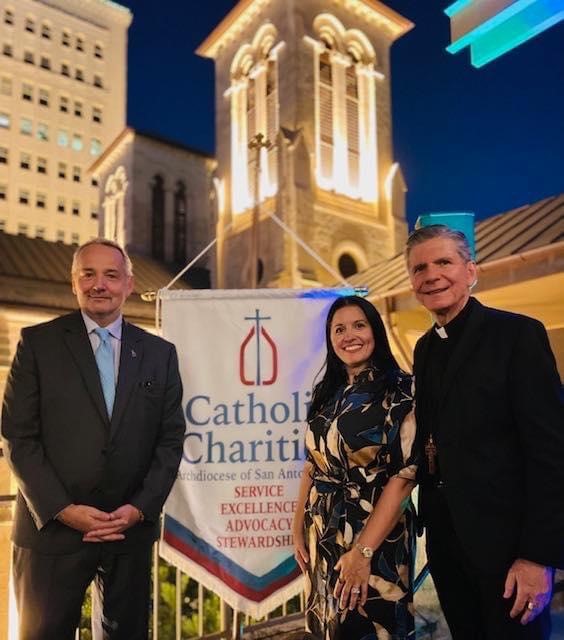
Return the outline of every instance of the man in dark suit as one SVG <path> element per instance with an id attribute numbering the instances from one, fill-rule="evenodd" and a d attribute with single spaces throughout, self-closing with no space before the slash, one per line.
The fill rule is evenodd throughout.
<path id="1" fill-rule="evenodd" d="M 19 485 L 13 531 L 13 578 L 20 619 L 20 640 L 72 640 L 79 621 L 82 602 L 88 585 L 94 579 L 92 627 L 95 639 L 134 640 L 147 638 L 152 544 L 158 533 L 159 514 L 175 478 L 181 456 L 185 425 L 181 407 L 182 391 L 175 346 L 122 320 L 122 306 L 134 287 L 131 263 L 124 249 L 111 241 L 96 239 L 77 248 L 72 264 L 72 285 L 81 310 L 23 330 L 8 380 L 2 410 L 2 432 L 6 456 Z"/>
<path id="2" fill-rule="evenodd" d="M 564 567 L 564 426 L 559 377 L 544 327 L 537 320 L 485 307 L 469 295 L 477 276 L 465 235 L 438 224 L 416 230 L 408 240 L 406 253 L 410 278 L 417 299 L 435 316 L 435 325 L 417 342 L 414 361 L 418 426 L 423 458 L 420 491 L 420 510 L 426 529 L 429 566 L 454 640 L 548 639 L 550 632 L 549 604 L 555 567 Z"/>

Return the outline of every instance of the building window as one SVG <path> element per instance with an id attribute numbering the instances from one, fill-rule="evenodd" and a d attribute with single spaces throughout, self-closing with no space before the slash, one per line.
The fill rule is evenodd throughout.
<path id="1" fill-rule="evenodd" d="M 21 118 L 20 125 L 20 133 L 23 135 L 32 135 L 33 131 L 33 127 L 32 120 L 27 118 Z"/>
<path id="2" fill-rule="evenodd" d="M 238 50 L 231 65 L 231 162 L 233 178 L 232 183 L 232 199 L 234 212 L 239 213 L 251 207 L 257 199 L 262 200 L 273 195 L 277 188 L 277 151 L 274 145 L 279 126 L 278 84 L 277 53 L 279 47 L 276 43 L 278 36 L 276 29 L 271 23 L 261 26 L 253 38 L 253 45 L 245 44 Z M 256 140 L 258 135 L 271 143 L 271 149 L 261 148 L 258 153 L 254 150 L 249 150 L 249 143 Z M 256 194 L 257 158 L 260 165 L 260 183 Z"/>
<path id="3" fill-rule="evenodd" d="M 31 166 L 31 155 L 27 153 L 23 152 L 20 155 L 20 168 L 24 170 L 30 170 Z"/>
<path id="4" fill-rule="evenodd" d="M 75 216 L 79 216 L 80 214 L 80 203 L 77 201 L 73 201 L 72 206 L 72 215 Z"/>
<path id="5" fill-rule="evenodd" d="M 100 140 L 98 139 L 93 138 L 91 141 L 90 150 L 90 154 L 94 156 L 96 156 L 100 154 L 102 150 L 102 144 Z"/>
<path id="6" fill-rule="evenodd" d="M 19 204 L 26 205 L 30 204 L 29 203 L 29 199 L 30 195 L 28 190 L 24 190 L 22 188 L 19 192 L 19 196 L 18 198 Z"/>
<path id="7" fill-rule="evenodd" d="M 65 240 L 65 232 L 60 230 L 58 230 L 56 235 L 57 241 L 58 242 L 64 242 Z"/>
<path id="8" fill-rule="evenodd" d="M 98 218 L 98 213 L 96 205 L 92 204 L 91 205 L 90 219 L 97 220 Z"/>
<path id="9" fill-rule="evenodd" d="M 333 71 L 329 51 L 324 51 L 319 58 L 319 79 L 317 87 L 318 103 L 317 109 L 319 121 L 318 146 L 319 151 L 317 162 L 320 173 L 324 180 L 331 180 L 333 172 L 334 138 L 333 115 L 333 104 L 334 100 L 333 83 Z"/>
<path id="10" fill-rule="evenodd" d="M 75 73 L 75 79 L 78 81 L 83 82 L 84 80 L 84 72 L 82 68 L 76 68 Z"/>
<path id="11" fill-rule="evenodd" d="M 0 232 L 4 232 L 6 227 L 6 221 L 2 219 L 1 221 L 0 219 Z"/>
<path id="12" fill-rule="evenodd" d="M 376 133 L 376 110 L 375 79 L 379 74 L 375 70 L 375 53 L 368 39 L 358 30 L 346 30 L 336 17 L 323 13 L 314 19 L 314 29 L 320 40 L 314 43 L 314 55 L 316 128 L 315 133 L 316 161 L 316 179 L 320 187 L 358 199 L 369 202 L 377 200 L 378 171 Z"/>
<path id="13" fill-rule="evenodd" d="M 19 225 L 18 223 L 18 228 L 17 235 L 20 235 L 27 236 L 28 232 L 28 225 L 26 224 L 20 223 Z"/>
<path id="14" fill-rule="evenodd" d="M 61 38 L 61 44 L 64 46 L 68 47 L 70 46 L 71 38 L 70 33 L 66 30 L 65 29 L 62 33 Z"/>
<path id="15" fill-rule="evenodd" d="M 9 44 L 5 43 L 4 45 L 3 43 L 3 55 L 7 56 L 8 57 L 12 57 L 13 55 L 13 49 L 11 44 Z"/>
<path id="16" fill-rule="evenodd" d="M 69 107 L 69 99 L 65 96 L 60 96 L 59 105 L 59 111 L 64 113 L 68 113 Z"/>
<path id="17" fill-rule="evenodd" d="M 28 64 L 34 64 L 34 55 L 32 51 L 27 50 L 25 51 L 24 52 L 24 62 Z"/>
<path id="18" fill-rule="evenodd" d="M 5 112 L 0 112 L 0 128 L 8 129 L 10 128 L 11 120 L 10 114 L 9 114 Z"/>
<path id="19" fill-rule="evenodd" d="M 96 123 L 102 123 L 102 109 L 97 107 L 93 107 L 92 110 L 92 121 Z"/>
<path id="20" fill-rule="evenodd" d="M 94 47 L 94 57 L 98 59 L 103 59 L 103 49 L 101 45 L 99 44 L 95 44 Z"/>
<path id="21" fill-rule="evenodd" d="M 77 117 L 82 117 L 83 113 L 83 106 L 82 102 L 78 101 L 74 101 L 74 115 Z"/>
<path id="22" fill-rule="evenodd" d="M 84 41 L 83 37 L 79 36 L 76 37 L 76 42 L 75 47 L 77 51 L 83 52 L 84 50 Z"/>
<path id="23" fill-rule="evenodd" d="M 5 9 L 4 14 L 4 23 L 8 25 L 14 25 L 14 14 L 12 10 L 10 9 Z"/>
<path id="24" fill-rule="evenodd" d="M 37 128 L 37 139 L 44 141 L 48 141 L 49 137 L 48 125 L 44 123 L 38 123 Z"/>
<path id="25" fill-rule="evenodd" d="M 99 186 L 99 182 L 97 178 L 96 177 L 92 177 L 91 180 L 91 186 L 96 188 Z"/>
<path id="26" fill-rule="evenodd" d="M 61 74 L 67 77 L 70 77 L 70 68 L 68 64 L 66 63 L 62 63 L 61 66 Z"/>
<path id="27" fill-rule="evenodd" d="M 73 134 L 71 146 L 73 150 L 77 151 L 81 151 L 83 148 L 83 140 L 81 135 L 79 134 Z"/>
<path id="28" fill-rule="evenodd" d="M 45 209 L 46 207 L 46 195 L 43 193 L 37 193 L 36 196 L 36 207 L 38 208 Z"/>
<path id="29" fill-rule="evenodd" d="M 186 261 L 186 246 L 187 232 L 186 209 L 186 190 L 184 182 L 178 180 L 174 196 L 174 260 L 179 265 L 185 265 Z"/>
<path id="30" fill-rule="evenodd" d="M 45 39 L 50 40 L 51 38 L 51 28 L 49 24 L 45 23 L 43 23 L 41 29 L 41 37 Z"/>
<path id="31" fill-rule="evenodd" d="M 25 30 L 30 33 L 35 33 L 35 21 L 31 18 L 27 17 L 25 21 Z"/>
<path id="32" fill-rule="evenodd" d="M 8 164 L 9 155 L 9 151 L 8 148 L 2 147 L 0 147 L 0 164 Z"/>
<path id="33" fill-rule="evenodd" d="M 43 174 L 47 174 L 47 160 L 46 158 L 38 157 L 37 160 L 37 172 Z"/>
<path id="34" fill-rule="evenodd" d="M 39 92 L 39 104 L 42 106 L 48 107 L 49 106 L 49 102 L 50 96 L 49 91 L 45 89 L 40 89 Z"/>
<path id="35" fill-rule="evenodd" d="M 65 130 L 59 130 L 57 134 L 57 145 L 63 147 L 67 147 L 69 144 L 69 135 L 67 131 Z"/>
<path id="36" fill-rule="evenodd" d="M 359 269 L 356 261 L 353 256 L 348 253 L 344 253 L 339 257 L 338 262 L 338 267 L 339 271 L 344 278 L 348 278 L 357 273 L 358 273 Z"/>
<path id="37" fill-rule="evenodd" d="M 59 162 L 58 165 L 58 172 L 57 174 L 59 179 L 66 179 L 67 171 L 67 167 L 66 163 Z"/>
<path id="38" fill-rule="evenodd" d="M 40 67 L 44 69 L 49 70 L 51 69 L 51 62 L 49 57 L 45 56 L 41 56 L 40 63 Z"/>
<path id="39" fill-rule="evenodd" d="M 78 246 L 79 244 L 79 234 L 77 233 L 72 233 L 71 238 L 71 244 L 74 246 Z"/>
<path id="40" fill-rule="evenodd" d="M 0 200 L 6 200 L 7 198 L 7 185 L 3 184 L 0 184 Z"/>
<path id="41" fill-rule="evenodd" d="M 45 235 L 45 228 L 43 227 L 36 227 L 35 237 L 38 239 L 44 239 Z"/>
<path id="42" fill-rule="evenodd" d="M 164 260 L 164 208 L 165 200 L 164 181 L 161 175 L 155 175 L 152 185 L 152 239 L 151 254 L 156 260 Z"/>
<path id="43" fill-rule="evenodd" d="M 65 213 L 66 209 L 66 203 L 64 198 L 62 197 L 58 197 L 57 200 L 57 211 L 60 213 Z"/>
<path id="44" fill-rule="evenodd" d="M 12 82 L 11 78 L 6 77 L 2 77 L 0 80 L 0 94 L 8 96 L 12 96 Z"/>
<path id="45" fill-rule="evenodd" d="M 80 183 L 81 181 L 81 171 L 80 167 L 74 165 L 72 173 L 72 178 L 73 182 Z"/>
<path id="46" fill-rule="evenodd" d="M 33 101 L 33 89 L 32 85 L 25 83 L 23 84 L 22 85 L 22 92 L 21 96 L 22 100 L 29 101 Z"/>
<path id="47" fill-rule="evenodd" d="M 99 88 L 103 88 L 103 84 L 102 77 L 99 75 L 95 74 L 94 77 L 93 82 L 94 86 Z"/>

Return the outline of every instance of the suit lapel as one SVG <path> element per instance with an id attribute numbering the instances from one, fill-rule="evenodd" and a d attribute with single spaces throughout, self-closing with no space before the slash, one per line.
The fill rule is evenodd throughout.
<path id="1" fill-rule="evenodd" d="M 138 374 L 143 356 L 143 343 L 142 338 L 143 332 L 133 325 L 124 321 L 122 331 L 122 343 L 121 347 L 119 371 L 115 402 L 111 422 L 111 434 L 113 436 L 118 428 L 130 397 L 133 390 L 138 381 Z"/>
<path id="2" fill-rule="evenodd" d="M 84 381 L 85 386 L 104 422 L 108 424 L 109 420 L 105 403 L 98 370 L 90 341 L 83 321 L 79 311 L 68 316 L 68 321 L 64 333 L 64 340 L 77 367 Z"/>
<path id="3" fill-rule="evenodd" d="M 441 395 L 441 403 L 444 402 L 451 387 L 455 376 L 457 372 L 471 356 L 481 336 L 482 325 L 485 317 L 484 307 L 476 300 L 474 300 L 474 308 L 471 310 L 459 340 L 449 360 L 444 374 Z"/>

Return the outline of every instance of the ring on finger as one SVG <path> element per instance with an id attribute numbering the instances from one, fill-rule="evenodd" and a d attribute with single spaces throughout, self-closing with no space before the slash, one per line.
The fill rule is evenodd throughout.
<path id="1" fill-rule="evenodd" d="M 360 594 L 361 590 L 359 589 L 361 588 L 355 587 L 351 589 L 351 593 L 354 594 Z"/>
<path id="2" fill-rule="evenodd" d="M 536 606 L 534 602 L 532 601 L 528 601 L 526 606 L 527 610 L 532 611 L 536 610 Z"/>

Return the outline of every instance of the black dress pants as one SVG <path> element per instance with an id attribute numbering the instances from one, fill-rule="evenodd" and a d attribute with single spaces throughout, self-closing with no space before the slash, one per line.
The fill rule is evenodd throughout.
<path id="1" fill-rule="evenodd" d="M 490 574 L 480 571 L 471 561 L 461 546 L 453 527 L 449 509 L 442 489 L 434 487 L 420 487 L 423 492 L 421 503 L 424 513 L 426 528 L 427 555 L 430 569 L 444 614 L 454 640 L 549 640 L 551 627 L 550 612 L 548 607 L 533 621 L 525 626 L 519 623 L 521 615 L 512 620 L 509 615 L 514 598 L 503 599 L 504 586 L 507 572 Z"/>
<path id="2" fill-rule="evenodd" d="M 151 557 L 151 548 L 144 546 L 131 552 L 121 553 L 110 545 L 102 543 L 87 543 L 76 553 L 60 555 L 41 553 L 14 545 L 13 556 L 14 587 L 20 622 L 19 640 L 74 640 L 76 629 L 79 623 L 84 594 L 93 580 L 92 599 L 92 628 L 94 640 L 147 640 L 148 633 Z"/>

